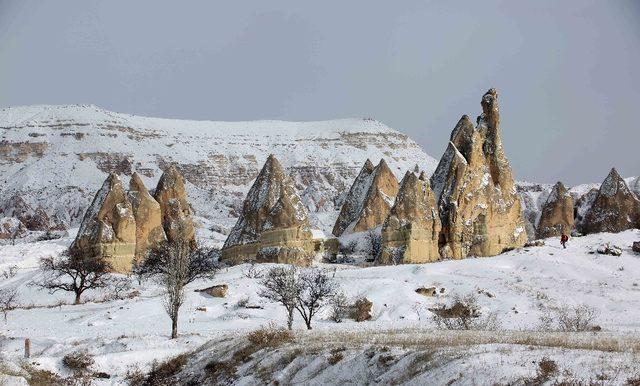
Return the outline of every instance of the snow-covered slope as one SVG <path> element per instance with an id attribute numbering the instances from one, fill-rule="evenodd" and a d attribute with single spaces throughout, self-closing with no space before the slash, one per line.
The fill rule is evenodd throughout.
<path id="1" fill-rule="evenodd" d="M 22 212 L 36 213 L 40 207 L 51 219 L 46 220 L 51 225 L 76 225 L 90 201 L 110 170 L 128 176 L 134 171 L 139 172 L 150 189 L 154 188 L 164 166 L 173 162 L 186 177 L 189 198 L 197 215 L 211 220 L 212 224 L 228 229 L 234 222 L 241 207 L 244 196 L 268 155 L 272 152 L 289 171 L 310 214 L 312 225 L 330 231 L 345 194 L 366 159 L 377 161 L 384 156 L 394 173 L 400 176 L 417 165 L 430 173 L 437 163 L 407 136 L 372 119 L 348 119 L 313 122 L 294 122 L 272 121 L 237 122 L 188 121 L 140 117 L 112 112 L 90 105 L 70 105 L 66 106 L 35 106 L 0 109 L 0 175 L 3 183 L 0 189 L 0 216 L 12 216 Z"/>
<path id="2" fill-rule="evenodd" d="M 484 337 L 477 330 L 472 340 L 455 343 L 462 336 L 453 331 L 437 330 L 429 309 L 445 303 L 450 304 L 454 294 L 475 293 L 483 314 L 495 313 L 501 330 L 488 337 L 488 342 L 507 342 L 510 334 L 533 331 L 536 339 L 546 339 L 548 331 L 540 331 L 541 317 L 554 309 L 586 305 L 597 311 L 593 322 L 602 328 L 602 332 L 590 332 L 581 337 L 597 343 L 615 341 L 630 336 L 637 340 L 640 329 L 640 256 L 631 251 L 630 244 L 640 239 L 640 230 L 630 230 L 616 234 L 603 233 L 570 239 L 567 250 L 563 250 L 556 239 L 547 239 L 547 246 L 517 249 L 495 257 L 445 261 L 428 264 L 361 268 L 347 265 L 320 265 L 330 270 L 347 297 L 365 296 L 373 302 L 372 321 L 359 323 L 349 320 L 337 324 L 329 319 L 329 309 L 324 309 L 314 320 L 314 329 L 348 348 L 344 353 L 345 363 L 367 364 L 357 341 L 378 342 L 377 353 L 387 344 L 396 358 L 405 357 L 394 346 L 409 347 L 415 342 L 443 336 L 431 348 L 444 348 L 447 341 L 466 349 L 478 350 L 465 344 Z M 17 264 L 17 275 L 0 281 L 0 289 L 17 286 L 22 307 L 10 312 L 6 323 L 2 323 L 0 359 L 20 363 L 25 338 L 31 338 L 33 358 L 29 361 L 39 368 L 70 374 L 61 362 L 62 355 L 85 348 L 97 358 L 93 369 L 111 374 L 112 378 L 95 384 L 124 384 L 123 377 L 130 365 L 138 364 L 147 370 L 153 359 L 162 359 L 195 349 L 210 340 L 240 336 L 272 321 L 281 326 L 286 325 L 283 307 L 258 297 L 260 279 L 245 274 L 249 267 L 245 264 L 222 270 L 212 282 L 202 280 L 189 285 L 185 304 L 180 310 L 180 338 L 169 341 L 170 322 L 163 309 L 161 289 L 148 279 L 140 287 L 132 277 L 132 284 L 142 293 L 130 299 L 55 306 L 59 301 L 72 302 L 70 293 L 50 294 L 27 284 L 42 277 L 36 269 L 38 257 L 60 254 L 74 238 L 72 233 L 68 239 L 0 246 L 0 273 Z M 305 360 L 282 372 L 278 369 L 272 375 L 285 377 L 290 370 L 301 377 L 309 371 L 313 372 L 314 361 L 324 364 L 330 352 L 319 351 L 305 356 Z M 514 368 L 520 366 L 522 345 L 486 354 L 489 364 L 505 363 Z M 224 282 L 230 286 L 227 298 L 215 298 L 193 290 Z M 611 243 L 622 247 L 622 255 L 617 257 L 593 253 L 603 243 Z M 562 351 L 537 352 L 535 359 L 548 355 L 575 372 L 579 367 L 562 360 Z M 314 338 L 305 329 L 301 318 L 296 314 L 294 326 L 301 342 Z M 443 363 L 433 365 L 431 375 L 443 378 L 456 373 Z M 443 287 L 446 291 L 430 298 L 417 294 L 416 287 Z M 383 340 L 407 329 L 416 330 L 402 343 Z M 638 364 L 637 354 L 625 354 L 623 364 Z M 85 300 L 101 298 L 104 294 L 96 291 L 83 294 Z M 220 355 L 220 346 L 208 345 L 208 356 Z M 492 372 L 485 372 L 479 384 L 492 384 Z M 323 371 L 316 374 L 318 383 L 332 375 Z M 340 342 L 341 333 L 357 335 L 352 340 Z M 600 351 L 590 351 L 588 362 L 604 354 Z M 485 367 L 479 362 L 472 362 L 467 371 Z M 580 351 L 573 350 L 571 356 L 573 361 L 581 357 Z M 469 384 L 469 377 L 464 377 L 457 384 Z M 259 265 L 258 270 L 266 269 L 271 265 Z M 408 371 L 397 375 L 411 376 L 412 372 Z M 526 373 L 534 372 L 535 368 L 527 367 Z M 399 363 L 398 372 L 405 371 Z M 241 370 L 248 378 L 253 375 Z M 447 368 L 445 376 L 439 372 Z"/>

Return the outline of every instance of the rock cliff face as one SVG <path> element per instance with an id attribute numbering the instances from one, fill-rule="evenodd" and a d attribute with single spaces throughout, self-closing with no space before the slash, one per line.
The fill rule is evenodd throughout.
<path id="1" fill-rule="evenodd" d="M 402 180 L 401 185 L 394 204 L 388 216 L 383 225 L 381 235 L 381 252 L 377 259 L 377 264 L 420 263 L 430 262 L 440 259 L 438 242 L 441 226 L 440 219 L 436 207 L 435 196 L 424 173 L 419 177 L 412 172 L 407 172 Z"/>
<path id="2" fill-rule="evenodd" d="M 585 233 L 608 232 L 617 232 L 636 227 L 640 227 L 640 201 L 636 196 L 629 188 L 626 183 L 614 168 L 610 172 L 602 184 L 590 208 L 586 214 L 583 222 L 581 231 Z"/>
<path id="3" fill-rule="evenodd" d="M 431 178 L 431 185 L 435 193 L 442 224 L 442 234 L 440 238 L 440 250 L 442 257 L 459 259 L 469 256 L 489 256 L 496 255 L 506 250 L 522 246 L 527 240 L 524 221 L 520 209 L 520 202 L 515 190 L 511 169 L 502 147 L 497 91 L 491 89 L 483 97 L 481 102 L 483 113 L 479 117 L 475 128 L 467 115 L 462 117 L 452 132 L 449 144 L 439 164 Z"/>
<path id="4" fill-rule="evenodd" d="M 129 272 L 136 250 L 136 224 L 132 206 L 128 200 L 126 193 L 118 176 L 111 173 L 100 189 L 96 194 L 83 219 L 76 238 L 71 248 L 86 256 L 100 256 L 110 263 L 114 271 L 122 273 Z"/>
<path id="5" fill-rule="evenodd" d="M 191 209 L 186 197 L 183 177 L 175 167 L 171 166 L 164 172 L 159 181 L 155 191 L 154 198 L 159 203 L 162 224 L 168 241 L 173 243 L 178 242 L 183 242 L 195 247 L 195 230 L 193 222 Z"/>
<path id="6" fill-rule="evenodd" d="M 254 260 L 262 262 L 276 262 L 303 265 L 309 265 L 314 249 L 314 245 L 306 210 L 300 198 L 295 191 L 291 181 L 275 156 L 270 155 L 251 188 L 244 202 L 242 212 L 237 222 L 226 241 L 222 251 L 222 259 L 234 264 Z"/>
<path id="7" fill-rule="evenodd" d="M 572 196 L 561 182 L 557 182 L 554 186 L 545 203 L 542 209 L 540 219 L 536 228 L 536 234 L 537 238 L 543 238 L 560 236 L 563 231 L 568 234 L 572 231 L 574 224 L 574 202 Z"/>
<path id="8" fill-rule="evenodd" d="M 345 233 L 360 232 L 375 228 L 383 223 L 386 218 L 398 192 L 399 187 L 397 179 L 383 158 L 375 168 L 368 159 L 350 189 L 342 209 L 333 229 L 333 235 L 339 236 Z"/>
<path id="9" fill-rule="evenodd" d="M 215 226 L 226 234 L 233 227 L 242 209 L 243 200 L 269 154 L 273 153 L 283 165 L 308 211 L 311 226 L 330 233 L 350 186 L 367 158 L 378 160 L 384 158 L 397 177 L 416 164 L 429 173 L 435 169 L 436 161 L 425 153 L 411 138 L 372 119 L 347 119 L 313 122 L 258 121 L 241 122 L 189 121 L 143 117 L 117 113 L 89 105 L 68 105 L 64 106 L 27 106 L 0 109 L 0 177 L 0 217 L 17 217 L 31 230 L 65 229 L 78 226 L 93 196 L 110 172 L 116 172 L 124 182 L 136 171 L 148 188 L 155 187 L 162 172 L 174 164 L 184 177 L 186 190 L 195 216 L 207 227 Z"/>
<path id="10" fill-rule="evenodd" d="M 150 195 L 139 175 L 135 171 L 130 180 L 129 190 L 127 195 L 132 207 L 136 223 L 136 260 L 144 260 L 148 251 L 156 246 L 160 243 L 166 240 L 162 222 L 162 216 L 160 204 Z"/>

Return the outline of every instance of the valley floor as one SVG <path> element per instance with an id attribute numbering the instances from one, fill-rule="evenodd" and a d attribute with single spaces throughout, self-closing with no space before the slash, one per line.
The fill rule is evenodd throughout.
<path id="1" fill-rule="evenodd" d="M 640 239 L 640 231 L 632 230 L 616 234 L 599 234 L 571 239 L 567 249 L 561 249 L 558 240 L 548 238 L 546 246 L 518 249 L 499 256 L 424 264 L 363 268 L 349 265 L 319 264 L 330 270 L 348 297 L 365 296 L 373 302 L 372 321 L 357 323 L 353 321 L 331 322 L 326 311 L 314 319 L 314 330 L 306 331 L 300 317 L 296 317 L 294 340 L 274 349 L 258 349 L 246 362 L 238 363 L 235 381 L 241 384 L 260 384 L 272 379 L 281 384 L 373 383 L 460 384 L 526 383 L 540 375 L 540 361 L 545 357 L 556 364 L 556 371 L 545 375 L 545 383 L 569 379 L 620 385 L 640 374 L 640 256 L 630 250 L 631 243 Z M 125 384 L 125 374 L 137 367 L 147 372 L 154 360 L 162 361 L 190 351 L 189 360 L 180 375 L 185 382 L 215 358 L 223 360 L 247 342 L 245 334 L 271 322 L 285 326 L 284 309 L 257 296 L 259 279 L 247 276 L 248 264 L 222 270 L 214 280 L 193 283 L 180 314 L 180 338 L 169 341 L 170 323 L 161 304 L 161 289 L 151 282 L 133 283 L 140 295 L 128 300 L 102 301 L 105 293 L 87 292 L 84 305 L 63 305 L 73 300 L 70 293 L 49 294 L 27 283 L 39 281 L 38 258 L 61 253 L 72 240 L 73 233 L 66 239 L 0 246 L 0 272 L 16 264 L 17 275 L 1 280 L 0 287 L 17 286 L 22 307 L 9 313 L 6 322 L 0 321 L 2 373 L 20 375 L 25 364 L 67 376 L 72 374 L 60 361 L 65 354 L 84 348 L 96 358 L 93 370 L 109 374 L 111 378 L 94 380 L 94 384 Z M 495 313 L 501 331 L 438 331 L 429 309 L 450 302 L 454 294 L 474 293 L 484 314 Z M 555 310 L 585 305 L 598 312 L 594 320 L 601 332 L 565 333 L 547 332 L 540 321 Z M 230 286 L 227 298 L 215 298 L 193 290 L 224 282 Z M 621 257 L 596 254 L 595 249 L 607 241 L 624 249 Z M 445 292 L 433 297 L 418 295 L 416 287 L 443 287 Z M 25 337 L 31 339 L 32 357 L 28 362 L 22 360 Z"/>

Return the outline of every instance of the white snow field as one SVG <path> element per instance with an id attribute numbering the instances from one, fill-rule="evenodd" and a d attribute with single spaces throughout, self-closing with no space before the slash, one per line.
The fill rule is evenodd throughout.
<path id="1" fill-rule="evenodd" d="M 244 366 L 238 368 L 236 381 L 241 384 L 261 384 L 265 382 L 253 369 L 272 362 L 268 375 L 281 384 L 317 384 L 352 383 L 473 384 L 516 383 L 536 375 L 537 363 L 545 356 L 555 361 L 560 369 L 557 374 L 590 381 L 605 377 L 604 384 L 622 384 L 640 372 L 640 255 L 631 251 L 631 243 L 640 239 L 640 230 L 631 230 L 616 234 L 597 234 L 571 239 L 567 249 L 562 249 L 557 239 L 546 239 L 546 246 L 517 249 L 496 257 L 478 258 L 418 265 L 366 267 L 317 263 L 322 267 L 335 272 L 335 278 L 348 297 L 365 296 L 373 302 L 372 320 L 359 323 L 349 320 L 338 323 L 331 321 L 325 309 L 313 322 L 313 331 L 307 331 L 299 315 L 294 321 L 295 341 L 277 350 L 261 350 Z M 58 304 L 74 300 L 71 293 L 50 293 L 28 284 L 39 280 L 38 261 L 40 257 L 59 254 L 72 242 L 75 231 L 69 237 L 57 240 L 0 246 L 0 272 L 18 266 L 17 275 L 0 280 L 1 288 L 18 286 L 21 307 L 9 313 L 6 322 L 0 320 L 1 358 L 5 369 L 31 364 L 34 368 L 50 370 L 66 376 L 71 374 L 60 361 L 65 354 L 84 348 L 96 358 L 93 370 L 107 373 L 112 377 L 93 381 L 99 385 L 126 384 L 124 375 L 135 366 L 147 371 L 155 359 L 162 360 L 197 349 L 186 368 L 195 371 L 205 365 L 204 359 L 222 358 L 247 340 L 244 334 L 272 322 L 285 327 L 284 308 L 258 297 L 259 279 L 246 277 L 247 264 L 224 269 L 212 280 L 190 284 L 187 300 L 180 313 L 179 339 L 169 341 L 170 321 L 163 309 L 160 288 L 148 281 L 140 285 L 131 278 L 140 295 L 131 299 L 100 302 L 90 300 L 103 298 L 104 293 L 89 291 L 83 295 L 84 305 Z M 501 332 L 438 331 L 428 308 L 450 302 L 454 294 L 465 294 L 474 292 L 484 313 L 496 313 Z M 594 321 L 603 331 L 556 335 L 547 331 L 538 332 L 541 317 L 553 309 L 587 304 L 598 312 Z M 227 298 L 214 298 L 194 290 L 223 282 L 229 285 Z M 622 256 L 616 257 L 594 253 L 603 242 L 622 247 Z M 414 290 L 422 286 L 444 288 L 444 293 L 429 298 L 418 294 Z M 32 356 L 28 361 L 22 360 L 25 337 L 31 340 Z M 330 366 L 326 364 L 332 350 L 342 352 L 343 359 Z M 524 338 L 516 334 L 531 334 L 534 338 Z M 266 269 L 271 265 L 259 265 L 258 269 Z M 13 382 L 20 378 L 5 378 Z"/>

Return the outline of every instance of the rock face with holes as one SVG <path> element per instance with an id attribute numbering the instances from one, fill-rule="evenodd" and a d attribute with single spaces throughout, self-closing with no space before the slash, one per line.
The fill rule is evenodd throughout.
<path id="1" fill-rule="evenodd" d="M 490 89 L 483 97 L 481 103 L 483 113 L 479 116 L 475 128 L 468 116 L 464 115 L 454 128 L 447 148 L 436 170 L 431 178 L 431 185 L 435 193 L 442 225 L 442 231 L 439 242 L 441 257 L 460 259 L 469 256 L 492 256 L 514 248 L 523 246 L 527 239 L 524 220 L 520 210 L 520 201 L 516 193 L 511 169 L 503 149 L 501 138 L 500 117 L 498 103 L 498 95 L 495 89 Z"/>
<path id="2" fill-rule="evenodd" d="M 332 232 L 334 236 L 340 236 L 345 233 L 361 232 L 380 226 L 386 218 L 398 192 L 399 186 L 395 176 L 383 158 L 375 168 L 368 158 L 352 185 L 346 198 Z"/>
<path id="3" fill-rule="evenodd" d="M 536 238 L 543 238 L 560 236 L 564 232 L 569 235 L 574 225 L 574 200 L 562 182 L 557 182 L 554 186 L 542 208 L 540 219 L 536 228 Z"/>
<path id="4" fill-rule="evenodd" d="M 114 272 L 125 273 L 130 272 L 136 249 L 136 223 L 132 205 L 128 200 L 126 192 L 116 174 L 110 174 L 96 195 L 83 218 L 76 238 L 72 245 L 71 249 L 84 256 L 100 256 L 110 263 Z"/>
<path id="5" fill-rule="evenodd" d="M 250 261 L 288 263 L 300 265 L 309 265 L 315 248 L 305 207 L 294 189 L 291 181 L 275 156 L 270 155 L 252 186 L 244 202 L 242 212 L 224 245 L 222 252 L 222 260 L 235 264 Z"/>
<path id="6" fill-rule="evenodd" d="M 586 214 L 583 222 L 581 232 L 586 233 L 609 232 L 617 232 L 636 227 L 640 227 L 640 201 L 636 195 L 632 192 L 614 167 L 601 185 L 596 195 L 590 208 Z"/>
<path id="7" fill-rule="evenodd" d="M 435 196 L 424 173 L 419 176 L 412 172 L 407 172 L 401 182 L 400 189 L 393 207 L 383 225 L 381 235 L 381 252 L 376 261 L 379 264 L 420 263 L 436 261 L 440 259 L 438 242 L 441 229 L 440 219 L 436 207 Z"/>
<path id="8" fill-rule="evenodd" d="M 162 223 L 161 206 L 149 193 L 142 180 L 138 174 L 134 172 L 130 180 L 129 190 L 127 195 L 132 207 L 136 223 L 136 259 L 140 261 L 145 259 L 149 249 L 153 248 L 162 242 L 166 240 L 166 238 Z"/>
<path id="9" fill-rule="evenodd" d="M 191 209 L 186 197 L 184 182 L 183 177 L 174 166 L 169 166 L 162 175 L 158 183 L 154 196 L 160 207 L 161 219 L 166 236 L 168 241 L 174 243 L 179 242 L 183 242 L 195 247 L 195 228 L 193 222 Z"/>

